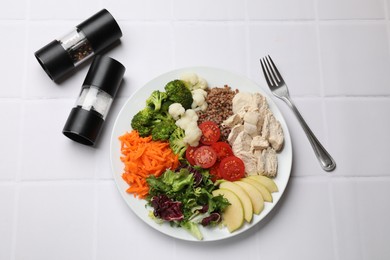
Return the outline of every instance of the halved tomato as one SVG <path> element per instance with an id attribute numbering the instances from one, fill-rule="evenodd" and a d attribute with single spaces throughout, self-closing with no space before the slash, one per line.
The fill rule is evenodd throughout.
<path id="1" fill-rule="evenodd" d="M 217 180 L 222 179 L 222 176 L 221 176 L 219 168 L 220 164 L 218 161 L 209 169 L 210 176 L 212 181 L 215 182 Z"/>
<path id="2" fill-rule="evenodd" d="M 217 159 L 217 155 L 213 148 L 212 148 L 209 146 L 202 146 L 195 150 L 194 155 L 195 165 L 197 165 L 205 169 L 212 167 L 215 163 Z"/>
<path id="3" fill-rule="evenodd" d="M 221 160 L 229 156 L 230 156 L 234 155 L 231 147 L 228 143 L 224 142 L 215 142 L 217 143 L 213 143 L 211 146 L 215 151 L 217 154 L 218 160 Z"/>
<path id="4" fill-rule="evenodd" d="M 198 126 L 202 132 L 202 137 L 201 135 L 200 142 L 203 144 L 210 145 L 218 141 L 220 137 L 221 133 L 218 125 L 215 123 L 211 121 L 205 121 Z"/>
<path id="5" fill-rule="evenodd" d="M 235 156 L 231 156 L 224 158 L 220 163 L 220 168 L 219 166 L 220 173 L 223 179 L 230 181 L 235 181 L 240 179 L 244 177 L 245 175 L 245 166 L 242 160 L 239 158 Z"/>
<path id="6" fill-rule="evenodd" d="M 195 150 L 199 147 L 188 146 L 188 148 L 186 150 L 186 155 L 185 155 L 187 160 L 191 165 L 195 165 L 195 161 L 194 154 Z"/>

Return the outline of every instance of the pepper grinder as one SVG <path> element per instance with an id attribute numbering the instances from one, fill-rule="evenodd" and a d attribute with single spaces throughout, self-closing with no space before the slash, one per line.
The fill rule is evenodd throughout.
<path id="1" fill-rule="evenodd" d="M 69 33 L 62 37 L 51 42 L 34 53 L 35 56 L 40 64 L 47 74 L 53 81 L 57 81 L 70 72 L 75 68 L 122 37 L 121 29 L 111 14 L 105 9 L 103 9 L 77 26 Z"/>

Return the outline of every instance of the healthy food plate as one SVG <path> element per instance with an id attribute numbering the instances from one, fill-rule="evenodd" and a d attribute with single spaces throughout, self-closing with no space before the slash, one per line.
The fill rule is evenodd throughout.
<path id="1" fill-rule="evenodd" d="M 215 87 L 222 87 L 227 84 L 233 89 L 237 89 L 241 92 L 261 93 L 268 101 L 269 107 L 282 126 L 284 134 L 284 146 L 282 151 L 278 153 L 278 172 L 277 176 L 274 180 L 278 187 L 279 191 L 273 194 L 273 203 L 265 203 L 264 210 L 258 215 L 254 215 L 251 223 L 246 223 L 238 230 L 230 234 L 227 228 L 212 227 L 214 228 L 200 226 L 200 230 L 203 235 L 203 242 L 225 239 L 239 234 L 248 230 L 254 226 L 267 216 L 275 206 L 281 198 L 289 181 L 292 163 L 292 146 L 289 131 L 286 123 L 280 111 L 268 94 L 264 92 L 260 86 L 246 78 L 227 71 L 215 68 L 203 67 L 190 67 L 172 71 L 157 77 L 149 82 L 133 94 L 126 102 L 120 111 L 114 124 L 111 137 L 110 152 L 110 156 L 114 179 L 116 183 L 120 193 L 125 201 L 135 214 L 146 223 L 155 229 L 169 236 L 179 239 L 193 241 L 199 241 L 183 228 L 170 227 L 169 223 L 159 224 L 149 217 L 149 209 L 146 208 L 146 201 L 134 197 L 133 195 L 126 192 L 128 185 L 121 177 L 123 172 L 124 164 L 120 161 L 121 154 L 120 143 L 118 137 L 131 130 L 130 122 L 133 116 L 145 106 L 145 102 L 154 89 L 164 90 L 165 84 L 172 80 L 180 78 L 181 75 L 188 72 L 195 73 L 206 80 L 210 88 Z"/>

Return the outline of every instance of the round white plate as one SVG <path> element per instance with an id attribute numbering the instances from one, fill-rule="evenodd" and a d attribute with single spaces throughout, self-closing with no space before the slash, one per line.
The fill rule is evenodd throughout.
<path id="1" fill-rule="evenodd" d="M 292 149 L 289 131 L 285 121 L 281 113 L 271 98 L 264 92 L 260 86 L 246 78 L 220 69 L 205 67 L 190 67 L 176 70 L 166 73 L 150 81 L 131 96 L 123 106 L 118 115 L 113 128 L 111 137 L 110 154 L 114 179 L 123 198 L 136 215 L 149 225 L 159 231 L 167 235 L 180 239 L 192 241 L 199 241 L 183 229 L 171 227 L 168 223 L 158 224 L 148 216 L 148 211 L 145 207 L 146 201 L 135 198 L 126 192 L 128 185 L 121 177 L 124 166 L 120 159 L 121 154 L 120 149 L 120 143 L 118 137 L 131 130 L 130 122 L 132 118 L 137 112 L 145 107 L 145 102 L 153 90 L 164 90 L 165 84 L 172 80 L 177 79 L 186 72 L 192 72 L 197 74 L 208 82 L 209 87 L 222 87 L 227 84 L 233 89 L 238 89 L 242 92 L 258 92 L 266 97 L 270 108 L 281 124 L 285 135 L 285 144 L 283 149 L 278 155 L 278 174 L 275 180 L 279 190 L 277 193 L 273 193 L 273 203 L 266 203 L 263 211 L 258 215 L 254 215 L 253 219 L 251 223 L 245 223 L 243 227 L 237 231 L 230 234 L 226 228 L 206 228 L 200 227 L 202 233 L 204 237 L 203 241 L 213 241 L 228 238 L 244 232 L 259 223 L 274 207 L 280 199 L 287 185 L 290 175 L 292 163 Z"/>

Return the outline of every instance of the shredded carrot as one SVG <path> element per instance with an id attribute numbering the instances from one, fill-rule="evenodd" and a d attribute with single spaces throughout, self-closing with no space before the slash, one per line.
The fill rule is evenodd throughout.
<path id="1" fill-rule="evenodd" d="M 151 137 L 140 137 L 137 131 L 134 130 L 119 137 L 121 144 L 121 151 L 122 155 L 120 159 L 124 164 L 124 171 L 122 175 L 123 180 L 129 185 L 127 192 L 132 194 L 136 197 L 143 199 L 148 195 L 149 187 L 145 179 L 151 175 L 158 177 L 167 169 L 176 169 L 179 164 L 178 156 L 173 153 L 169 146 L 169 142 L 153 141 Z"/>

